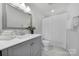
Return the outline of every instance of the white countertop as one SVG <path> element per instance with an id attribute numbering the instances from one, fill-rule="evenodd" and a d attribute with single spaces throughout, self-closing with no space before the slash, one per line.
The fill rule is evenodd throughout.
<path id="1" fill-rule="evenodd" d="M 29 40 L 33 39 L 33 38 L 41 36 L 40 34 L 25 34 L 27 35 L 17 37 L 13 39 L 9 40 L 0 40 L 0 50 L 2 50 L 15 45 L 23 42 Z"/>

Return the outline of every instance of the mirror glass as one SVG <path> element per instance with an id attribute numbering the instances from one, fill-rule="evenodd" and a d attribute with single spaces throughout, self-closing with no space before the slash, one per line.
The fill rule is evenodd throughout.
<path id="1" fill-rule="evenodd" d="M 25 11 L 26 9 L 26 7 L 22 4 L 21 3 L 17 4 L 7 3 L 3 3 L 2 6 L 2 26 L 3 24 L 2 28 L 5 29 L 19 29 L 28 28 L 26 27 L 30 26 L 30 18 L 31 14 L 30 14 Z"/>

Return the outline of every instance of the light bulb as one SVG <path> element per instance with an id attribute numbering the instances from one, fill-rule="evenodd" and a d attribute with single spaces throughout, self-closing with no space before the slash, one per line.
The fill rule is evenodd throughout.
<path id="1" fill-rule="evenodd" d="M 30 12 L 31 10 L 28 5 L 26 8 L 26 12 Z"/>
<path id="2" fill-rule="evenodd" d="M 56 10 L 51 10 L 52 13 L 56 12 L 54 11 Z"/>

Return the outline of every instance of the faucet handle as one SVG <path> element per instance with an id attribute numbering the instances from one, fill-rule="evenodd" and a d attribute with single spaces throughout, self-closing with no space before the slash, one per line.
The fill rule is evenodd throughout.
<path id="1" fill-rule="evenodd" d="M 37 28 L 30 26 L 27 27 L 29 28 L 24 28 L 30 30 L 31 34 L 33 34 L 35 29 Z"/>
<path id="2" fill-rule="evenodd" d="M 37 28 L 30 26 L 29 26 L 26 28 L 24 29 L 33 30 Z"/>
<path id="3" fill-rule="evenodd" d="M 37 28 L 33 27 L 32 26 L 32 30 L 35 30 Z"/>

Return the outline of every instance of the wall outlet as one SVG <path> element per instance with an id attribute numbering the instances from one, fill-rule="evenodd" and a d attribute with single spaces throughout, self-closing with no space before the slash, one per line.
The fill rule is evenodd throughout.
<path id="1" fill-rule="evenodd" d="M 77 51 L 75 50 L 77 49 L 69 49 L 69 53 L 72 55 L 75 55 Z"/>

